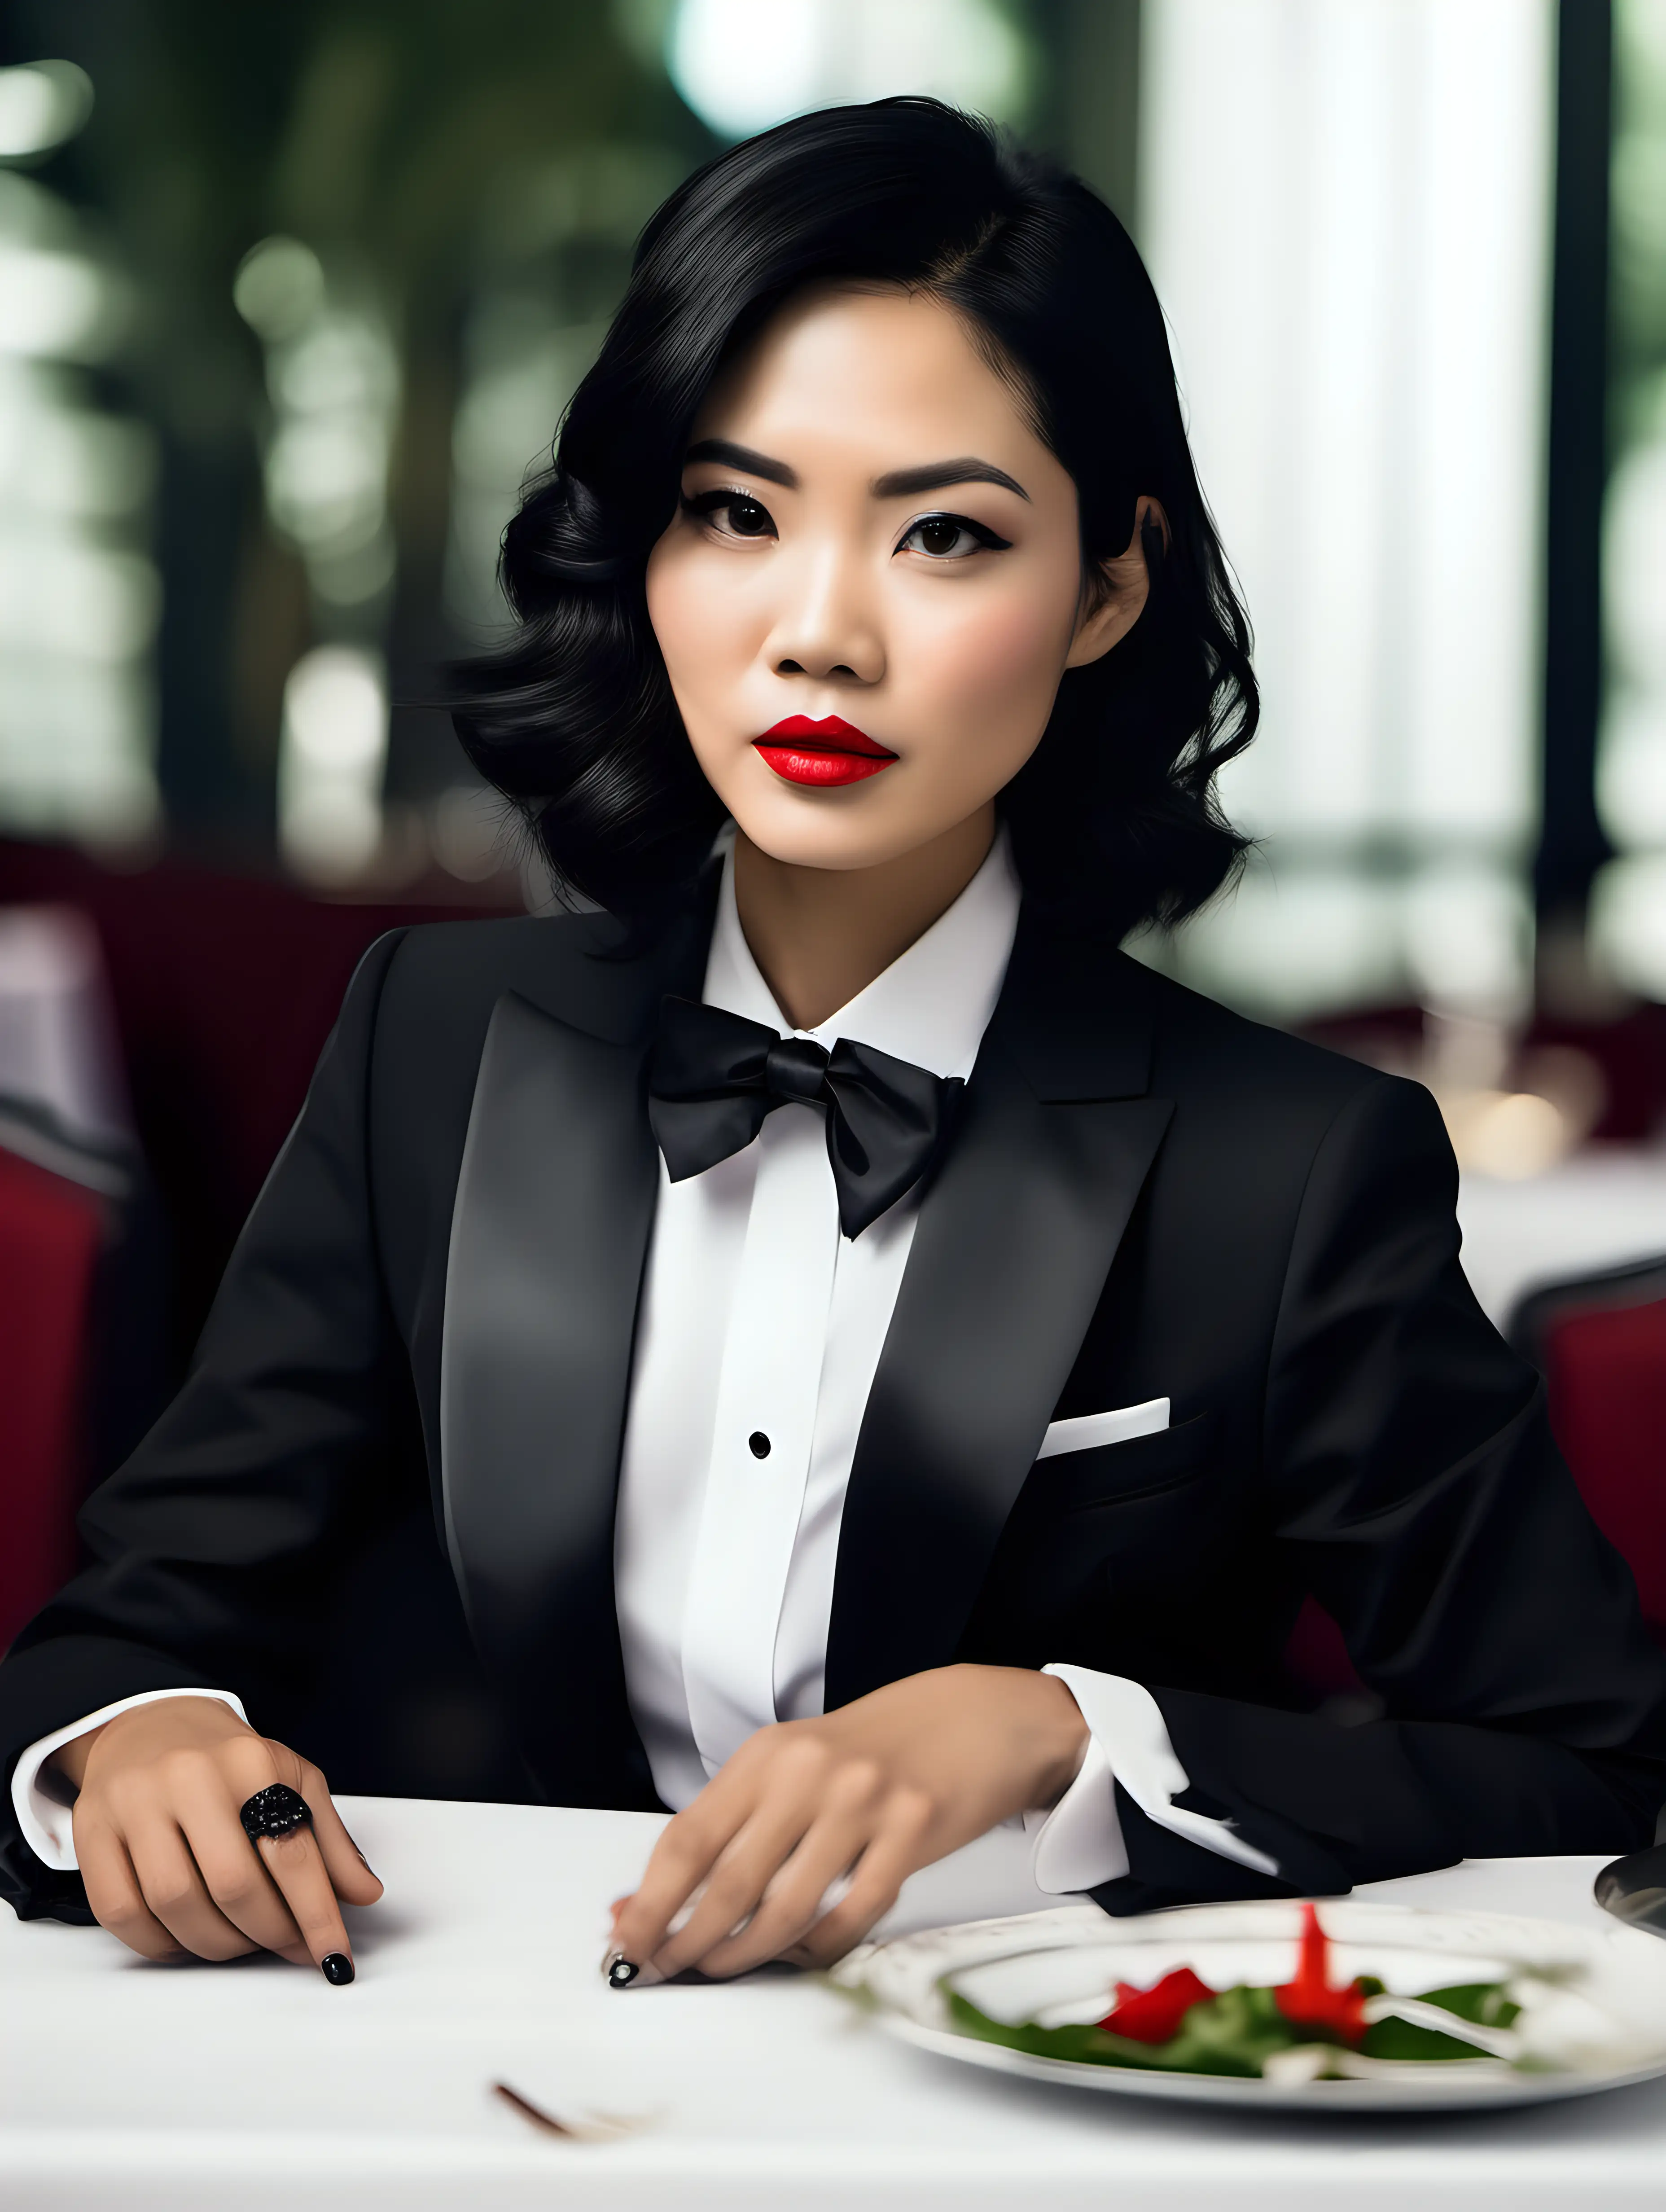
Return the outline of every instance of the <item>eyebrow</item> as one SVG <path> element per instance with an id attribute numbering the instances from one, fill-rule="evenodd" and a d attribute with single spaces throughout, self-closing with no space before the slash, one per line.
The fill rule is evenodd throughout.
<path id="1" fill-rule="evenodd" d="M 902 497 L 963 483 L 986 483 L 1007 489 L 1028 501 L 1030 496 L 1013 477 L 993 465 L 970 455 L 917 467 L 891 471 L 877 478 L 872 489 L 879 497 Z"/>
<path id="2" fill-rule="evenodd" d="M 883 498 L 903 497 L 962 483 L 987 483 L 1009 490 L 1028 502 L 1029 495 L 1023 486 L 1004 471 L 972 455 L 885 473 L 871 487 L 875 495 Z M 708 438 L 692 444 L 685 456 L 685 466 L 704 462 L 723 465 L 791 489 L 797 489 L 800 481 L 797 472 L 784 462 L 725 438 Z"/>
<path id="3" fill-rule="evenodd" d="M 698 441 L 686 451 L 685 466 L 702 462 L 718 463 L 795 489 L 800 483 L 799 476 L 788 465 L 733 441 L 718 437 Z"/>

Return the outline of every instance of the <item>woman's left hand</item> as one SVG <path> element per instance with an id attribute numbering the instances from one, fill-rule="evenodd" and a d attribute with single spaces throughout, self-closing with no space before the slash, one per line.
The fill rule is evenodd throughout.
<path id="1" fill-rule="evenodd" d="M 891 1907 L 907 1876 L 1015 1814 L 1052 1804 L 1073 1780 L 1085 1751 L 1088 1732 L 1068 1689 L 1058 1679 L 1021 1668 L 955 1665 L 901 1680 L 824 1717 L 771 1725 L 752 1735 L 661 1835 L 638 1891 L 617 1906 L 613 1953 L 635 1966 L 641 1983 L 694 1968 L 727 1978 L 778 1957 L 805 1966 L 828 1966 L 860 1940 Z M 830 1886 L 848 1875 L 848 1890 L 824 1912 L 821 1902 Z M 687 1921 L 672 1934 L 670 1924 L 693 1899 Z"/>

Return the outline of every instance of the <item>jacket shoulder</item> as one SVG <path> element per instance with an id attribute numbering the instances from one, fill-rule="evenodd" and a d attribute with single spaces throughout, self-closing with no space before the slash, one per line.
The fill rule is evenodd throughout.
<path id="1" fill-rule="evenodd" d="M 1172 1089 L 1183 1096 L 1207 1090 L 1231 1109 L 1276 1110 L 1291 1116 L 1317 1136 L 1347 1109 L 1418 1122 L 1438 1118 L 1438 1108 L 1424 1086 L 1235 1011 L 1158 971 L 1128 959 L 1152 1016 L 1153 1043 L 1152 1090 Z"/>
<path id="2" fill-rule="evenodd" d="M 507 993 L 517 993 L 545 1012 L 603 1036 L 630 1030 L 642 993 L 642 960 L 622 956 L 619 927 L 603 914 L 577 913 L 425 923 L 408 927 L 392 955 L 382 989 L 378 1025 L 382 1040 L 402 1038 L 456 1045 L 465 1034 L 482 1036 L 496 1001 Z"/>

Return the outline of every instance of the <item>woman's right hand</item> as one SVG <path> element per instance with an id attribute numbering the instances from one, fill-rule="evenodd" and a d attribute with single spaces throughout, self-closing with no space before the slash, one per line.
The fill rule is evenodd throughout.
<path id="1" fill-rule="evenodd" d="M 297 1964 L 318 1966 L 335 1984 L 352 1979 L 351 1951 L 337 1900 L 369 1905 L 383 1889 L 344 1827 L 320 1771 L 277 1741 L 261 1737 L 222 1701 L 185 1694 L 135 1707 L 62 1747 L 51 1762 L 78 1790 L 72 1815 L 75 1845 L 92 1911 L 100 1924 L 146 1958 L 226 1960 L 266 1948 Z M 257 1790 L 285 1783 L 304 1797 L 313 1819 L 288 1836 L 252 1843 L 240 1822 L 240 1808 Z"/>

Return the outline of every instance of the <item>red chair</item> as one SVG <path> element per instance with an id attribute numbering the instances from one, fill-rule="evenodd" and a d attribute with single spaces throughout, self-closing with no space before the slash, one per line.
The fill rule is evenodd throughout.
<path id="1" fill-rule="evenodd" d="M 1511 1328 L 1511 1339 L 1547 1376 L 1552 1425 L 1594 1520 L 1631 1567 L 1638 1585 L 1645 1620 L 1656 1640 L 1666 1647 L 1666 1259 L 1660 1258 L 1537 1291 L 1523 1302 Z"/>
<path id="2" fill-rule="evenodd" d="M 374 904 L 318 900 L 281 883 L 236 877 L 168 858 L 138 872 L 106 868 L 71 848 L 0 841 L 0 903 L 72 906 L 88 916 L 99 936 L 140 1151 L 172 1236 L 172 1368 L 177 1379 L 198 1334 L 234 1242 L 294 1117 L 356 961 L 374 939 L 398 924 L 503 914 L 499 905 Z"/>
<path id="3" fill-rule="evenodd" d="M 107 1186 L 71 1165 L 63 1177 L 19 1164 L 52 1157 L 7 1135 L 27 1102 L 0 1097 L 0 1650 L 76 1565 L 75 1513 L 87 1488 L 123 1459 L 177 1383 L 234 1238 L 295 1114 L 356 962 L 375 936 L 399 923 L 506 911 L 499 906 L 367 905 L 314 900 L 283 884 L 240 878 L 167 859 L 139 872 L 106 868 L 71 848 L 0 841 L 0 905 L 67 904 L 85 913 L 98 932 L 134 1114 L 139 1149 Z"/>
<path id="4" fill-rule="evenodd" d="M 82 1405 L 85 1359 L 97 1267 L 106 1230 L 105 1203 L 95 1193 L 14 1154 L 0 1149 L 0 1651 L 75 1566 L 74 1516 L 83 1490 Z"/>

